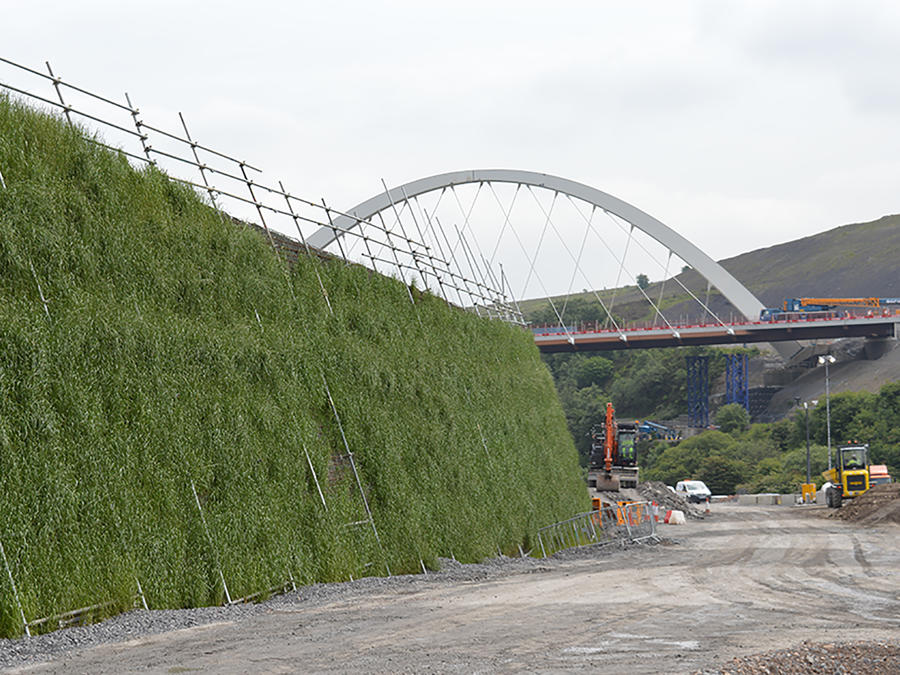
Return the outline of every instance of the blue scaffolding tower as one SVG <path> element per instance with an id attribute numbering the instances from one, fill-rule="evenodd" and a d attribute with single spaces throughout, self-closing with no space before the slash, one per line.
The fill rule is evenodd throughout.
<path id="1" fill-rule="evenodd" d="M 708 356 L 686 356 L 687 374 L 688 412 L 690 427 L 705 428 L 709 426 L 709 413 Z"/>
<path id="2" fill-rule="evenodd" d="M 726 354 L 726 389 L 725 404 L 736 403 L 745 408 L 749 414 L 750 410 L 749 391 L 749 360 L 747 354 L 732 354 Z"/>

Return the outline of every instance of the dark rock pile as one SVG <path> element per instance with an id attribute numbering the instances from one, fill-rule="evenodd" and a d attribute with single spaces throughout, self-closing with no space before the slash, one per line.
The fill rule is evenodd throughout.
<path id="1" fill-rule="evenodd" d="M 882 522 L 895 522 L 900 523 L 900 483 L 880 484 L 871 488 L 864 494 L 851 500 L 844 501 L 843 506 L 829 514 L 830 517 L 856 522 L 867 525 Z"/>
<path id="2" fill-rule="evenodd" d="M 862 642 L 823 644 L 812 644 L 804 641 L 799 647 L 769 652 L 733 659 L 716 670 L 697 671 L 695 675 L 740 675 L 783 674 L 787 675 L 826 674 L 894 675 L 900 672 L 900 645 L 877 642 Z"/>

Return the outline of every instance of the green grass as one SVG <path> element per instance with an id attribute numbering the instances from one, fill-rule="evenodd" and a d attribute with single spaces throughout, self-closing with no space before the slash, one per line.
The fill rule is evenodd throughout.
<path id="1" fill-rule="evenodd" d="M 530 547 L 537 528 L 588 508 L 575 452 L 551 379 L 526 331 L 464 313 L 425 293 L 412 305 L 402 284 L 355 266 L 305 259 L 287 271 L 258 233 L 226 222 L 191 191 L 174 184 L 156 170 L 135 170 L 121 157 L 98 148 L 59 120 L 0 98 L 0 168 L 7 186 L 0 190 L 0 534 L 28 620 L 111 600 L 115 610 L 130 608 L 139 579 L 151 608 L 184 607 L 221 603 L 220 568 L 233 598 L 253 593 L 293 578 L 300 582 L 339 580 L 370 574 L 412 572 L 451 553 L 463 561 Z M 323 375 L 332 393 L 380 534 L 382 547 L 366 526 L 346 526 L 365 517 L 353 472 L 330 466 L 345 448 L 325 393 Z M 0 573 L 0 636 L 21 634 L 18 612 L 5 572 Z M 328 505 L 323 508 L 303 450 L 307 449 Z M 191 488 L 194 481 L 213 543 L 203 529 Z M 335 311 L 329 314 L 315 275 L 318 269 Z M 37 285 L 47 299 L 48 320 Z"/>

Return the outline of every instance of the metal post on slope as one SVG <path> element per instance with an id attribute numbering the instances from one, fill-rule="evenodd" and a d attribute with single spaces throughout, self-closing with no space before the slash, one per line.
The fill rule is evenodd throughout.
<path id="1" fill-rule="evenodd" d="M 45 61 L 46 67 L 52 79 L 54 88 L 62 106 L 64 114 L 69 125 L 72 126 L 73 124 L 71 117 L 71 108 L 66 103 L 62 95 L 61 88 L 61 79 L 55 76 L 50 65 L 49 61 Z"/>
<path id="2" fill-rule="evenodd" d="M 201 162 L 197 150 L 198 145 L 192 138 L 183 115 L 180 111 L 178 115 L 182 125 L 187 140 L 190 146 L 197 166 L 200 172 L 202 181 L 206 187 L 211 203 L 216 210 L 222 215 L 215 197 L 215 191 L 211 185 L 207 177 L 207 166 Z"/>
<path id="3" fill-rule="evenodd" d="M 152 166 L 156 166 L 156 162 L 151 155 L 152 147 L 148 142 L 148 137 L 142 128 L 143 124 L 139 116 L 139 110 L 134 107 L 127 92 L 125 92 L 126 101 L 142 146 L 145 155 L 148 161 Z"/>
<path id="4" fill-rule="evenodd" d="M 142 605 L 145 610 L 149 610 L 148 604 L 145 597 L 142 587 L 138 578 L 135 576 L 135 581 L 137 586 L 138 592 Z"/>
<path id="5" fill-rule="evenodd" d="M 48 320 L 52 319 L 51 318 L 48 306 L 49 302 L 44 295 L 34 267 L 32 262 L 29 259 L 29 265 L 38 290 L 40 299 L 44 310 Z"/>
<path id="6" fill-rule="evenodd" d="M 191 479 L 190 484 L 201 519 L 203 527 L 212 551 L 219 572 L 225 595 L 227 604 L 231 605 L 232 601 L 224 576 L 218 554 L 200 503 L 193 479 Z"/>
<path id="7" fill-rule="evenodd" d="M 322 207 L 325 211 L 330 226 L 335 236 L 342 259 L 345 261 L 345 265 L 349 264 L 349 259 L 341 241 L 342 236 L 338 236 L 337 228 L 335 228 L 333 219 L 331 215 L 331 210 L 327 205 L 323 197 L 321 199 Z"/>
<path id="8" fill-rule="evenodd" d="M 305 444 L 303 446 L 304 453 L 306 457 L 308 465 L 310 469 L 322 503 L 326 512 L 328 510 L 326 502 L 312 462 Z"/>
<path id="9" fill-rule="evenodd" d="M 380 211 L 377 215 L 381 224 L 381 231 L 385 234 L 386 240 L 386 245 L 390 250 L 401 281 L 407 289 L 409 299 L 414 306 L 415 302 L 410 285 L 406 280 L 402 265 L 397 254 L 398 249 L 393 242 L 390 231 L 387 226 Z"/>
<path id="10" fill-rule="evenodd" d="M 300 227 L 299 219 L 290 201 L 290 197 L 284 188 L 283 183 L 279 180 L 278 185 L 283 195 L 296 228 L 311 264 L 313 264 L 315 273 L 329 312 L 333 315 L 334 313 L 328 294 L 321 277 L 318 266 L 317 261 L 313 259 L 313 255 L 305 237 Z M 325 207 L 327 212 L 327 205 Z"/>
<path id="11" fill-rule="evenodd" d="M 401 213 L 399 213 L 385 181 L 382 177 L 381 182 L 389 201 L 397 223 L 400 227 L 402 239 L 405 240 L 407 246 L 414 265 L 422 280 L 423 290 L 427 289 L 428 283 L 424 272 L 420 266 L 418 258 L 413 246 L 413 242 L 408 236 L 402 221 Z M 412 214 L 412 209 L 407 199 L 406 204 Z"/>
<path id="12" fill-rule="evenodd" d="M 349 446 L 340 418 L 324 373 L 323 372 L 322 377 L 328 400 L 336 420 L 343 443 L 350 462 L 363 503 L 373 532 L 384 559 L 388 577 L 392 575 L 387 561 L 387 557 L 377 530 L 371 510 L 357 470 L 353 454 Z"/>
<path id="13" fill-rule="evenodd" d="M 31 635 L 28 622 L 27 622 L 23 608 L 11 571 L 2 541 L 0 541 L 0 555 L 2 555 L 4 563 L 20 615 L 24 632 L 26 636 L 30 637 Z"/>
<path id="14" fill-rule="evenodd" d="M 438 285 L 439 289 L 444 300 L 449 303 L 447 295 L 433 255 L 430 246 L 428 246 L 424 232 L 415 215 L 415 211 L 412 206 L 404 188 L 402 191 L 404 196 L 404 200 L 412 217 L 415 226 L 419 236 L 421 244 L 425 248 L 425 253 L 429 260 L 432 272 Z"/>
<path id="15" fill-rule="evenodd" d="M 280 249 L 276 244 L 263 214 L 261 203 L 257 200 L 253 186 L 253 182 L 249 178 L 246 171 L 247 163 L 239 160 L 238 165 L 241 171 L 243 177 L 243 181 L 248 189 L 252 202 L 256 208 L 262 225 L 273 249 L 278 254 Z"/>

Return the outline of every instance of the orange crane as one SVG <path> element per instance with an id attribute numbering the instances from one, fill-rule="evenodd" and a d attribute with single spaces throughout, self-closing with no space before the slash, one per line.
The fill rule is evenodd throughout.
<path id="1" fill-rule="evenodd" d="M 784 311 L 820 311 L 838 307 L 848 307 L 853 306 L 875 308 L 891 305 L 900 305 L 900 298 L 887 298 L 870 297 L 866 298 L 795 298 L 785 299 L 783 307 Z"/>

